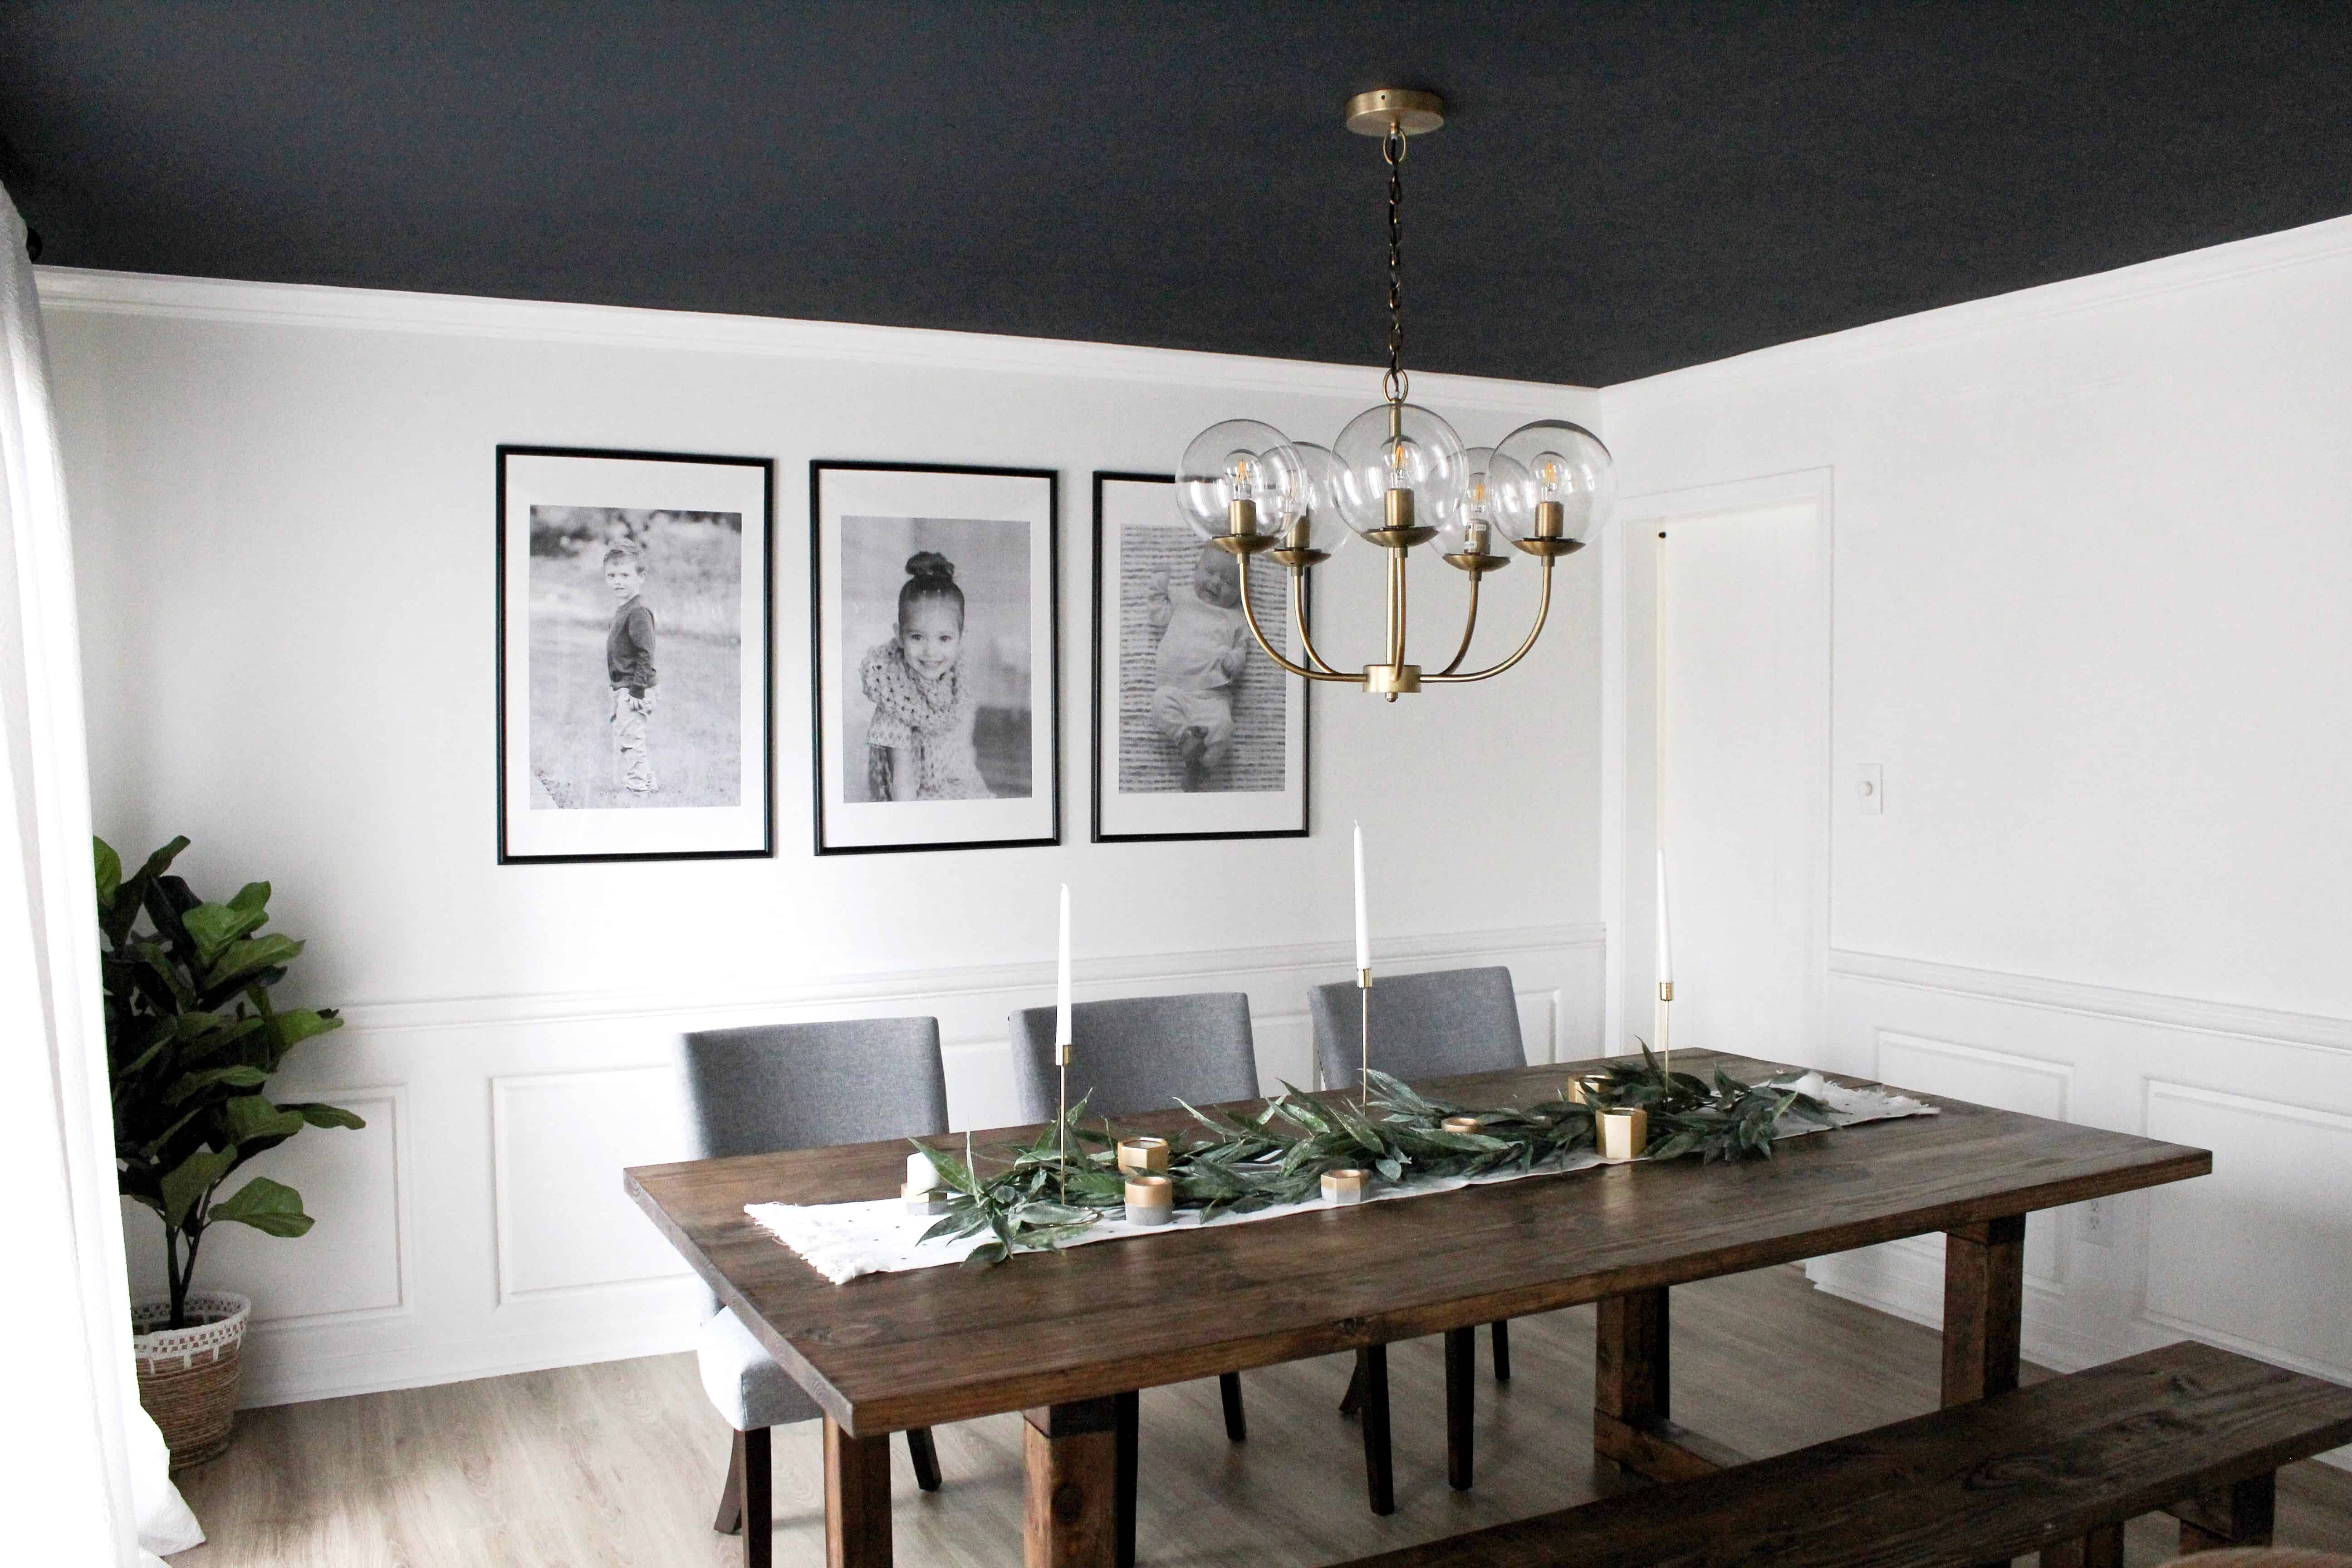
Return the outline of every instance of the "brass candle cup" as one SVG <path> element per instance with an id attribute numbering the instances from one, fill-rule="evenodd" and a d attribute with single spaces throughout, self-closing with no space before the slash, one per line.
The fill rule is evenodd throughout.
<path id="1" fill-rule="evenodd" d="M 1145 1135 L 1120 1140 L 1117 1147 L 1117 1164 L 1121 1173 L 1164 1172 L 1169 1168 L 1170 1145 L 1167 1140 Z"/>
<path id="2" fill-rule="evenodd" d="M 1570 1079 L 1566 1087 L 1564 1097 L 1570 1103 L 1601 1104 L 1601 1091 L 1606 1089 L 1607 1076 L 1601 1074 L 1583 1074 Z"/>
<path id="3" fill-rule="evenodd" d="M 1139 1173 L 1129 1174 L 1125 1182 L 1124 1194 L 1128 1221 L 1139 1226 L 1164 1226 L 1173 1222 L 1173 1184 L 1168 1176 L 1154 1173 Z"/>
<path id="4" fill-rule="evenodd" d="M 1444 1118 L 1441 1122 L 1442 1130 L 1451 1133 L 1465 1135 L 1475 1135 L 1483 1131 L 1483 1121 L 1479 1117 L 1468 1115 L 1460 1115 Z"/>
<path id="5" fill-rule="evenodd" d="M 1333 1205 L 1350 1205 L 1363 1203 L 1369 1173 L 1365 1170 L 1350 1168 L 1326 1172 L 1320 1179 L 1323 1203 Z"/>
<path id="6" fill-rule="evenodd" d="M 908 1213 L 921 1215 L 941 1215 L 948 1211 L 950 1194 L 945 1188 L 918 1188 L 910 1184 L 901 1185 L 901 1198 Z"/>
<path id="7" fill-rule="evenodd" d="M 1646 1148 L 1646 1112 L 1638 1107 L 1605 1110 L 1595 1118 L 1601 1155 L 1610 1161 L 1631 1161 L 1640 1157 Z"/>

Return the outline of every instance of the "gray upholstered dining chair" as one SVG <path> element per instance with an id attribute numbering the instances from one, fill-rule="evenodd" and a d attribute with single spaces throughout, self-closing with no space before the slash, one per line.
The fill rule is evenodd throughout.
<path id="1" fill-rule="evenodd" d="M 1494 966 L 1378 978 L 1370 992 L 1372 1031 L 1371 1068 L 1398 1079 L 1412 1080 L 1524 1067 L 1526 1060 L 1511 973 L 1507 967 Z M 1341 982 L 1315 987 L 1309 997 L 1318 1069 L 1324 1086 L 1336 1089 L 1359 1085 L 1364 1066 L 1361 994 L 1356 983 Z M 1475 1406 L 1475 1330 L 1464 1329 L 1446 1334 L 1449 1482 L 1457 1489 L 1469 1489 L 1472 1479 L 1471 1418 Z M 1388 1422 L 1384 1346 L 1359 1353 L 1359 1366 L 1341 1409 L 1363 1414 L 1368 1457 L 1376 1445 L 1385 1451 Z M 1507 1321 L 1490 1325 L 1494 1373 L 1499 1383 L 1511 1377 Z"/>
<path id="2" fill-rule="evenodd" d="M 1258 1086 L 1248 1001 L 1244 993 L 1222 993 L 1107 1000 L 1073 1006 L 1073 1072 L 1068 1089 L 1073 1104 L 1085 1098 L 1089 1114 L 1114 1116 L 1173 1108 L 1178 1099 L 1198 1105 L 1256 1097 Z M 1057 1114 L 1059 1074 L 1055 1063 L 1055 1008 L 1046 1006 L 1018 1010 L 1009 1016 L 1013 1078 L 1024 1121 L 1048 1121 Z M 1132 1568 L 1135 1559 L 1136 1492 L 1139 1465 L 1139 1398 L 1136 1393 L 1117 1395 L 1117 1535 L 1114 1558 L 1118 1568 Z M 1220 1391 L 1228 1438 L 1235 1443 L 1246 1439 L 1246 1421 L 1238 1373 L 1220 1374 Z"/>
<path id="3" fill-rule="evenodd" d="M 948 1110 L 937 1019 L 918 1017 L 754 1026 L 688 1034 L 684 1053 L 698 1158 L 714 1158 L 939 1134 L 948 1129 Z M 697 1361 L 706 1394 L 735 1429 L 732 1456 L 713 1528 L 724 1534 L 742 1531 L 747 1568 L 769 1568 L 772 1549 L 771 1427 L 818 1418 L 823 1412 L 775 1362 L 732 1310 L 720 1307 L 697 1337 Z M 919 1486 L 936 1491 L 941 1483 L 931 1433 L 918 1427 L 906 1432 Z"/>
<path id="4" fill-rule="evenodd" d="M 1069 1088 L 1073 1104 L 1085 1098 L 1090 1115 L 1117 1116 L 1173 1108 L 1180 1100 L 1197 1105 L 1255 1098 L 1259 1090 L 1247 995 L 1241 993 L 1216 993 L 1108 1000 L 1073 1005 L 1075 1075 Z M 1060 1078 L 1054 1060 L 1055 1008 L 1047 1006 L 1018 1010 L 1009 1017 L 1014 1081 L 1024 1121 L 1045 1122 L 1056 1116 Z M 1246 1426 L 1239 1375 L 1226 1373 L 1219 1380 L 1228 1435 L 1233 1442 L 1245 1439 Z"/>

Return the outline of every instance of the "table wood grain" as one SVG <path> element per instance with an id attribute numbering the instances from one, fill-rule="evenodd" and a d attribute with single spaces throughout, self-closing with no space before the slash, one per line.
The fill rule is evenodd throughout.
<path id="1" fill-rule="evenodd" d="M 2014 1215 L 2210 1173 L 2209 1152 L 1941 1099 L 1941 1115 L 1878 1122 L 1780 1142 L 1772 1160 L 1703 1166 L 1695 1160 L 1624 1165 L 1467 1188 L 1444 1194 L 1021 1256 L 996 1268 L 945 1267 L 830 1282 L 742 1212 L 750 1202 L 826 1203 L 892 1196 L 903 1178 L 908 1144 L 888 1142 L 634 1168 L 624 1173 L 627 1193 L 845 1433 L 859 1436 L 1076 1401 L 1433 1333 Z M 1595 1061 L 1440 1079 L 1423 1088 L 1471 1107 L 1531 1104 L 1556 1095 L 1570 1074 Z M 1780 1069 L 1779 1064 L 1692 1050 L 1680 1064 L 1704 1075 L 1718 1066 L 1749 1081 Z M 1119 1120 L 1121 1130 L 1181 1133 L 1190 1119 L 1177 1110 Z M 982 1150 L 1021 1133 L 1002 1129 L 972 1134 Z"/>

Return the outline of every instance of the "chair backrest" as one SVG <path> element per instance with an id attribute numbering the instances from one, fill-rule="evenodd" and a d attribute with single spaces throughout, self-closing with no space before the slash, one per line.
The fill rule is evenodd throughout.
<path id="1" fill-rule="evenodd" d="M 1408 1080 L 1522 1067 L 1526 1061 L 1511 974 L 1505 966 L 1377 977 L 1370 992 L 1372 1046 L 1370 1065 L 1376 1070 Z M 1355 983 L 1342 982 L 1314 987 L 1309 997 L 1318 1067 L 1326 1088 L 1353 1088 L 1362 1077 L 1361 996 Z"/>
<path id="2" fill-rule="evenodd" d="M 1132 998 L 1076 1004 L 1072 1010 L 1073 1055 L 1068 1090 L 1073 1105 L 1086 1096 L 1089 1114 L 1118 1115 L 1174 1108 L 1178 1097 L 1195 1105 L 1256 1097 L 1259 1091 L 1247 996 L 1240 992 Z M 1045 1121 L 1056 1115 L 1058 1077 L 1054 1059 L 1055 1008 L 1046 1006 L 1018 1010 L 1010 1016 L 1014 1079 L 1024 1121 Z"/>
<path id="3" fill-rule="evenodd" d="M 750 1026 L 689 1034 L 685 1037 L 685 1057 L 698 1157 L 709 1158 L 940 1134 L 948 1130 L 948 1110 L 938 1023 L 931 1016 Z"/>

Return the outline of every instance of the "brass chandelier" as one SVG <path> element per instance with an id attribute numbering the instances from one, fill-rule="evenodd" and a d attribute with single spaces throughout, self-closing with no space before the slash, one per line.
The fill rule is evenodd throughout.
<path id="1" fill-rule="evenodd" d="M 1468 448 L 1444 418 L 1407 400 L 1411 384 L 1403 368 L 1401 253 L 1402 172 L 1410 138 L 1443 125 L 1443 100 L 1434 92 L 1385 88 L 1349 99 L 1345 124 L 1355 132 L 1380 137 L 1388 168 L 1388 357 L 1382 401 L 1348 423 L 1329 448 L 1291 440 L 1268 424 L 1240 418 L 1212 425 L 1186 447 L 1175 486 L 1180 510 L 1203 539 L 1237 558 L 1242 606 L 1258 647 L 1282 669 L 1306 679 L 1352 683 L 1391 700 L 1425 685 L 1483 681 L 1513 668 L 1533 647 L 1549 615 L 1553 562 L 1582 548 L 1613 496 L 1611 454 L 1593 434 L 1566 420 L 1540 420 L 1523 426 L 1489 448 Z M 1386 553 L 1386 634 L 1381 658 L 1355 672 L 1328 663 L 1307 634 L 1305 574 L 1345 542 L 1334 520 Z M 1445 562 L 1468 575 L 1468 608 L 1459 644 L 1444 668 L 1427 672 L 1407 659 L 1407 553 L 1434 539 Z M 1511 561 L 1495 550 L 1498 536 L 1541 563 L 1541 592 L 1534 624 L 1515 652 L 1485 668 L 1462 669 L 1475 628 L 1480 581 Z M 1263 552 L 1290 570 L 1293 618 L 1304 663 L 1292 660 L 1267 638 L 1249 594 L 1249 563 Z"/>

